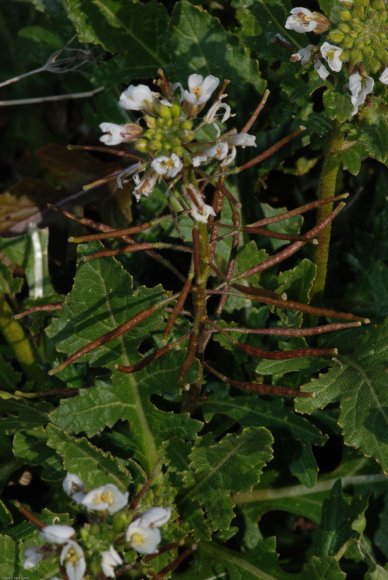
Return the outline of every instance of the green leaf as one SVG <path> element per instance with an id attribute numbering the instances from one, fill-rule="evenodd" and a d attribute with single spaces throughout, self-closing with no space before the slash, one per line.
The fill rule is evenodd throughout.
<path id="1" fill-rule="evenodd" d="M 0 389 L 12 390 L 13 391 L 16 387 L 22 375 L 14 369 L 12 365 L 0 355 Z"/>
<path id="2" fill-rule="evenodd" d="M 375 159 L 388 166 L 388 153 L 386 145 L 388 141 L 388 121 L 382 116 L 376 124 L 364 127 L 361 137 L 362 142 L 366 145 L 369 155 Z"/>
<path id="3" fill-rule="evenodd" d="M 160 451 L 163 443 L 173 437 L 191 438 L 202 427 L 202 423 L 192 419 L 186 414 L 160 411 L 150 400 L 151 395 L 166 394 L 170 395 L 179 393 L 178 378 L 179 370 L 185 356 L 184 352 L 172 353 L 137 373 L 130 374 L 114 372 L 111 385 L 103 384 L 81 392 L 77 397 L 62 401 L 60 405 L 50 416 L 55 425 L 67 431 L 77 433 L 84 432 L 91 437 L 106 427 L 111 427 L 119 420 L 125 420 L 129 422 L 132 447 L 135 456 L 150 473 L 160 458 Z M 189 379 L 194 379 L 195 367 Z"/>
<path id="4" fill-rule="evenodd" d="M 302 216 L 293 216 L 293 217 L 286 219 L 268 226 L 268 230 L 280 233 L 289 234 L 299 234 L 304 221 Z M 286 207 L 275 208 L 265 203 L 261 203 L 260 206 L 263 212 L 265 218 L 272 217 L 288 211 Z M 273 250 L 276 250 L 283 246 L 288 244 L 290 242 L 269 238 Z"/>
<path id="5" fill-rule="evenodd" d="M 320 528 L 316 537 L 314 545 L 314 554 L 321 556 L 335 556 L 345 543 L 350 539 L 357 536 L 357 532 L 353 529 L 354 521 L 366 510 L 368 503 L 366 496 L 362 497 L 353 497 L 351 503 L 347 502 L 342 491 L 340 480 L 332 488 L 329 498 L 324 501 L 322 511 L 322 516 Z"/>
<path id="6" fill-rule="evenodd" d="M 293 411 L 292 408 L 285 406 L 284 402 L 278 399 L 270 401 L 266 401 L 263 405 L 263 400 L 253 396 L 237 396 L 232 398 L 210 397 L 203 405 L 203 409 L 207 420 L 216 413 L 228 416 L 237 421 L 241 426 L 246 427 L 261 426 L 276 430 L 282 438 L 287 439 L 293 438 L 305 444 L 319 445 L 323 445 L 326 439 L 315 425 Z"/>
<path id="7" fill-rule="evenodd" d="M 250 85 L 259 93 L 263 92 L 265 84 L 261 77 L 257 61 L 253 60 L 246 49 L 240 45 L 238 37 L 229 32 L 225 31 L 219 20 L 213 17 L 200 6 L 196 6 L 186 1 L 175 2 L 170 23 L 170 29 L 168 33 L 167 50 L 171 57 L 171 62 L 167 68 L 170 78 L 186 83 L 188 75 L 195 72 L 205 75 L 211 74 L 230 81 L 227 93 L 242 97 L 242 90 Z"/>
<path id="8" fill-rule="evenodd" d="M 315 396 L 296 401 L 296 410 L 303 413 L 312 413 L 315 409 L 322 408 L 335 401 L 340 400 L 340 414 L 338 422 L 343 429 L 346 444 L 361 450 L 365 455 L 374 457 L 387 473 L 388 469 L 388 441 L 386 435 L 388 427 L 388 399 L 386 365 L 388 358 L 388 320 L 381 325 L 372 327 L 366 330 L 346 331 L 337 340 L 341 365 L 334 367 L 302 387 L 302 391 L 313 392 Z"/>
<path id="9" fill-rule="evenodd" d="M 278 277 L 278 286 L 276 290 L 277 294 L 281 295 L 285 292 L 289 300 L 294 300 L 308 304 L 310 300 L 310 295 L 316 272 L 316 265 L 308 259 L 302 259 L 293 269 L 281 272 Z M 301 327 L 303 319 L 303 314 L 295 311 L 286 311 L 283 309 L 278 309 L 278 315 L 282 322 L 288 326 Z"/>
<path id="10" fill-rule="evenodd" d="M 90 443 L 86 438 L 76 438 L 52 425 L 47 426 L 48 441 L 48 445 L 54 449 L 63 459 L 64 467 L 67 472 L 75 473 L 80 477 L 87 487 L 94 488 L 109 483 L 113 483 L 124 491 L 128 486 L 132 478 L 130 473 L 127 469 L 123 460 L 113 457 L 111 453 L 103 451 Z"/>
<path id="11" fill-rule="evenodd" d="M 305 445 L 298 445 L 296 453 L 291 459 L 289 463 L 290 472 L 299 479 L 302 484 L 311 489 L 316 484 L 318 471 L 318 467 L 314 456 L 312 452 L 311 446 Z"/>
<path id="12" fill-rule="evenodd" d="M 336 90 L 331 90 L 329 89 L 324 92 L 323 96 L 323 100 L 325 107 L 325 112 L 331 120 L 337 119 L 341 124 L 348 120 L 352 117 L 353 106 L 350 99 L 350 95 L 342 93 L 337 92 Z"/>
<path id="13" fill-rule="evenodd" d="M 340 569 L 339 564 L 334 557 L 328 557 L 320 558 L 313 556 L 303 569 L 303 572 L 312 580 L 322 580 L 323 577 L 327 580 L 341 580 L 346 578 L 346 574 Z"/>
<path id="14" fill-rule="evenodd" d="M 379 549 L 388 561 L 388 493 L 386 493 L 384 497 L 384 507 L 381 511 L 379 515 L 379 526 L 373 538 L 374 542 Z"/>
<path id="15" fill-rule="evenodd" d="M 13 518 L 12 514 L 8 509 L 4 502 L 0 499 L 0 521 L 3 526 L 8 526 L 12 524 L 13 522 Z"/>
<path id="16" fill-rule="evenodd" d="M 46 424 L 48 420 L 47 413 L 52 407 L 47 403 L 41 403 L 32 405 L 26 402 L 18 400 L 1 400 L 1 408 L 2 416 L 0 419 L 0 431 L 27 429 L 33 427 Z"/>
<path id="17" fill-rule="evenodd" d="M 58 351 L 70 355 L 86 345 L 113 330 L 136 315 L 162 300 L 166 296 L 161 285 L 151 289 L 141 287 L 134 290 L 131 277 L 117 260 L 110 258 L 102 258 L 81 263 L 77 271 L 72 290 L 66 299 L 58 316 L 53 319 L 47 330 L 47 334 L 53 341 Z M 117 364 L 129 365 L 139 359 L 138 348 L 143 340 L 149 338 L 151 332 L 163 329 L 161 308 L 138 326 L 119 338 L 105 344 L 79 359 L 83 362 L 88 361 L 94 366 L 112 367 Z M 90 254 L 103 247 L 99 244 L 85 244 L 80 250 L 81 254 Z"/>
<path id="18" fill-rule="evenodd" d="M 8 536 L 1 534 L 0 537 L 1 568 L 1 573 L 4 578 L 18 578 L 17 559 L 17 547 L 14 541 Z"/>
<path id="19" fill-rule="evenodd" d="M 25 272 L 29 288 L 29 298 L 36 299 L 51 295 L 55 293 L 50 281 L 48 265 L 48 238 L 49 234 L 48 229 L 41 229 L 31 226 L 28 234 L 26 235 L 3 239 L 1 241 L 1 251 L 10 259 L 15 263 L 22 267 Z"/>
<path id="20" fill-rule="evenodd" d="M 361 167 L 361 164 L 364 158 L 367 157 L 367 149 L 365 145 L 360 142 L 356 142 L 352 141 L 344 144 L 340 152 L 341 162 L 342 160 L 343 167 L 354 175 L 358 175 Z"/>
<path id="21" fill-rule="evenodd" d="M 151 0 L 145 4 L 120 0 L 65 0 L 69 15 L 77 31 L 81 43 L 99 44 L 106 50 L 114 54 L 119 52 L 122 81 L 132 78 L 153 77 L 159 67 L 164 67 L 167 60 L 167 54 L 164 50 L 163 45 L 167 23 L 167 12 L 161 3 Z M 101 74 L 101 83 L 104 78 Z"/>

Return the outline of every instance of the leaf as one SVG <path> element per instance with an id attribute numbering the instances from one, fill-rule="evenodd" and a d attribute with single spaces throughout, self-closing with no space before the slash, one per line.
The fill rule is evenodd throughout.
<path id="1" fill-rule="evenodd" d="M 387 473 L 388 469 L 388 400 L 386 364 L 388 357 L 388 319 L 382 325 L 372 327 L 366 330 L 346 331 L 337 339 L 340 355 L 341 366 L 334 367 L 302 387 L 303 391 L 314 392 L 314 397 L 297 401 L 296 406 L 297 411 L 303 413 L 312 413 L 315 409 L 322 408 L 335 401 L 340 401 L 339 425 L 343 428 L 345 443 L 361 450 L 366 456 L 375 458 Z"/>
<path id="2" fill-rule="evenodd" d="M 5 389 L 14 391 L 21 377 L 21 373 L 17 372 L 10 363 L 6 360 L 0 354 L 0 389 Z"/>
<path id="3" fill-rule="evenodd" d="M 13 518 L 12 514 L 8 509 L 5 504 L 1 499 L 0 502 L 0 521 L 3 526 L 8 526 L 12 524 L 13 522 Z"/>
<path id="4" fill-rule="evenodd" d="M 139 372 L 131 374 L 117 372 L 113 373 L 111 386 L 104 384 L 81 392 L 77 397 L 62 401 L 60 405 L 50 416 L 55 425 L 69 432 L 77 433 L 84 432 L 90 437 L 107 427 L 111 427 L 119 420 L 129 421 L 131 442 L 134 455 L 150 473 L 160 457 L 162 443 L 173 437 L 191 438 L 202 427 L 202 423 L 192 419 L 186 414 L 160 411 L 150 400 L 150 395 L 179 394 L 178 378 L 179 370 L 185 356 L 184 352 L 179 353 L 171 353 Z M 189 380 L 194 378 L 195 368 Z"/>
<path id="5" fill-rule="evenodd" d="M 167 54 L 162 46 L 167 25 L 167 12 L 161 3 L 151 0 L 145 4 L 118 0 L 65 0 L 69 15 L 77 31 L 80 42 L 85 43 L 98 44 L 112 54 L 119 53 L 125 55 L 120 60 L 122 79 L 131 78 L 152 77 L 158 68 L 166 66 Z"/>
<path id="6" fill-rule="evenodd" d="M 192 472 L 195 483 L 181 498 L 180 503 L 183 507 L 189 505 L 189 500 L 204 505 L 204 509 L 212 519 L 215 529 L 227 529 L 233 516 L 232 505 L 230 494 L 245 490 L 249 490 L 259 481 L 261 472 L 265 465 L 272 457 L 272 451 L 271 447 L 273 439 L 269 431 L 264 428 L 247 428 L 237 434 L 230 433 L 220 441 L 213 444 L 211 434 L 198 439 L 190 455 Z"/>
<path id="7" fill-rule="evenodd" d="M 47 403 L 41 403 L 32 405 L 26 402 L 17 400 L 2 400 L 1 402 L 1 411 L 2 415 L 0 419 L 0 432 L 15 430 L 26 429 L 37 426 L 46 424 L 48 420 L 47 413 L 52 407 Z"/>
<path id="8" fill-rule="evenodd" d="M 65 471 L 77 474 L 80 477 L 87 487 L 94 488 L 109 483 L 113 483 L 123 491 L 127 488 L 132 478 L 130 472 L 126 469 L 124 460 L 113 457 L 111 453 L 103 451 L 90 443 L 86 438 L 76 438 L 52 425 L 47 426 L 48 444 L 51 447 L 63 458 Z"/>
<path id="9" fill-rule="evenodd" d="M 274 538 L 266 538 L 257 545 L 254 551 L 242 553 L 228 549 L 215 543 L 208 543 L 204 542 L 199 545 L 195 562 L 193 568 L 183 580 L 195 577 L 208 580 L 225 577 L 235 580 L 287 580 L 295 578 L 295 575 L 286 573 L 279 565 L 275 549 L 276 547 Z M 307 580 L 307 576 L 300 574 L 300 578 Z"/>
<path id="10" fill-rule="evenodd" d="M 340 569 L 339 564 L 336 559 L 332 557 L 328 557 L 320 558 L 313 556 L 309 562 L 304 566 L 303 571 L 311 580 L 320 580 L 324 578 L 328 580 L 340 580 L 346 578 L 346 574 Z"/>
<path id="11" fill-rule="evenodd" d="M 299 479 L 302 484 L 311 489 L 316 484 L 318 472 L 318 467 L 310 445 L 302 445 L 298 445 L 296 453 L 290 460 L 289 464 L 290 472 Z"/>
<path id="12" fill-rule="evenodd" d="M 196 73 L 219 76 L 221 80 L 226 79 L 231 80 L 227 92 L 232 95 L 238 94 L 240 100 L 242 96 L 242 89 L 249 86 L 259 93 L 264 92 L 265 84 L 261 77 L 257 62 L 251 58 L 247 49 L 240 45 L 238 37 L 231 33 L 224 30 L 220 22 L 199 6 L 195 6 L 186 1 L 175 2 L 172 14 L 168 33 L 167 50 L 171 57 L 171 62 L 166 69 L 170 78 L 186 83 L 189 73 Z"/>
<path id="13" fill-rule="evenodd" d="M 373 540 L 376 545 L 388 561 L 388 493 L 386 493 L 384 497 L 384 506 L 379 515 L 379 527 L 374 535 Z"/>
<path id="14" fill-rule="evenodd" d="M 322 511 L 322 516 L 320 528 L 316 537 L 314 545 L 314 554 L 321 556 L 335 556 L 345 543 L 351 538 L 357 536 L 357 532 L 353 528 L 354 521 L 359 517 L 359 515 L 364 513 L 368 505 L 368 501 L 366 497 L 353 497 L 351 503 L 347 502 L 342 491 L 340 480 L 332 488 L 329 498 L 324 501 Z"/>
<path id="15" fill-rule="evenodd" d="M 341 162 L 342 160 L 343 167 L 354 175 L 358 175 L 360 170 L 362 161 L 367 157 L 367 149 L 363 143 L 359 142 L 351 142 L 344 144 L 340 152 Z"/>
<path id="16" fill-rule="evenodd" d="M 281 438 L 287 440 L 293 438 L 305 444 L 318 445 L 323 445 L 326 439 L 315 425 L 293 411 L 292 408 L 286 407 L 280 399 L 267 401 L 263 405 L 263 400 L 253 396 L 237 396 L 232 399 L 213 396 L 209 396 L 207 401 L 202 405 L 207 422 L 211 417 L 217 413 L 231 417 L 244 427 L 262 426 L 275 430 Z"/>
<path id="17" fill-rule="evenodd" d="M 14 578 L 18 577 L 17 562 L 17 547 L 13 539 L 6 535 L 0 534 L 0 542 L 1 564 L 1 573 L 4 578 Z"/>
<path id="18" fill-rule="evenodd" d="M 48 265 L 48 249 L 49 233 L 48 228 L 44 229 L 39 229 L 35 226 L 31 225 L 28 234 L 5 239 L 1 240 L 0 250 L 11 260 L 16 264 L 22 267 L 25 272 L 29 288 L 29 297 L 35 300 L 55 293 L 50 281 Z"/>
<path id="19" fill-rule="evenodd" d="M 131 277 L 117 260 L 110 258 L 101 258 L 81 263 L 77 271 L 72 290 L 65 300 L 60 314 L 53 319 L 47 330 L 47 334 L 53 341 L 58 351 L 71 355 L 86 345 L 113 330 L 139 313 L 157 303 L 166 296 L 161 285 L 151 289 L 142 286 L 134 291 Z M 163 329 L 161 308 L 141 324 L 119 338 L 105 344 L 79 359 L 82 362 L 88 362 L 94 366 L 112 367 L 117 364 L 129 365 L 139 359 L 138 349 L 143 340 L 149 338 L 151 331 Z M 90 254 L 101 248 L 101 244 L 84 244 L 80 250 L 81 255 Z"/>
<path id="20" fill-rule="evenodd" d="M 341 124 L 348 120 L 352 117 L 353 106 L 350 99 L 350 95 L 342 93 L 340 93 L 335 90 L 328 89 L 324 92 L 323 96 L 323 100 L 325 108 L 325 112 L 331 120 L 337 119 Z"/>
<path id="21" fill-rule="evenodd" d="M 292 217 L 273 224 L 270 224 L 267 229 L 275 232 L 287 234 L 299 234 L 304 221 L 302 216 L 294 216 Z M 263 212 L 264 218 L 272 217 L 288 211 L 286 207 L 275 208 L 265 203 L 261 203 L 260 206 Z M 276 250 L 283 246 L 288 244 L 289 242 L 282 240 L 273 239 L 269 238 L 272 249 Z"/>
<path id="22" fill-rule="evenodd" d="M 368 153 L 372 158 L 376 159 L 387 166 L 388 164 L 388 154 L 386 145 L 388 141 L 388 121 L 382 116 L 375 125 L 365 126 L 361 138 L 362 142 L 367 146 Z"/>
<path id="23" fill-rule="evenodd" d="M 307 259 L 302 259 L 293 269 L 281 272 L 278 277 L 278 286 L 276 290 L 277 294 L 281 295 L 285 292 L 289 300 L 294 300 L 308 304 L 310 301 L 310 295 L 315 277 L 317 267 L 314 263 Z M 294 311 L 286 311 L 283 309 L 278 309 L 278 315 L 281 321 L 288 326 L 299 327 L 302 325 L 303 317 L 302 313 Z"/>

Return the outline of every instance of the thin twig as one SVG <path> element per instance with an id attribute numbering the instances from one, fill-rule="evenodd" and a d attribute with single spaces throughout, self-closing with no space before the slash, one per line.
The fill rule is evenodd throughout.
<path id="1" fill-rule="evenodd" d="M 78 93 L 71 93 L 51 96 L 21 99 L 0 101 L 0 107 L 14 106 L 36 104 L 40 104 L 46 102 L 51 102 L 86 98 L 90 98 L 103 91 L 105 87 L 100 87 L 91 91 L 80 92 Z"/>
<path id="2" fill-rule="evenodd" d="M 241 130 L 241 133 L 247 133 L 253 125 L 257 119 L 259 115 L 263 109 L 270 94 L 270 90 L 266 89 L 263 95 L 261 100 L 253 113 L 250 118 Z"/>
<path id="3" fill-rule="evenodd" d="M 315 327 L 305 328 L 282 328 L 256 329 L 233 327 L 222 328 L 222 331 L 228 333 L 249 334 L 276 336 L 291 336 L 302 337 L 320 335 L 326 333 L 334 332 L 345 329 L 359 327 L 363 324 L 359 321 L 355 322 L 329 324 Z M 220 332 L 218 325 L 211 333 Z"/>
<path id="4" fill-rule="evenodd" d="M 191 333 L 188 333 L 169 344 L 168 344 L 143 358 L 143 359 L 134 365 L 130 366 L 117 365 L 117 370 L 128 374 L 140 371 L 141 370 L 156 360 L 160 358 L 172 350 L 176 346 L 185 341 L 189 339 Z"/>
<path id="5" fill-rule="evenodd" d="M 182 310 L 187 297 L 191 289 L 192 283 L 192 279 L 193 278 L 189 277 L 182 289 L 177 302 L 173 309 L 171 314 L 166 325 L 163 335 L 163 339 L 166 340 L 174 324 L 177 317 Z"/>
<path id="6" fill-rule="evenodd" d="M 13 318 L 17 320 L 36 312 L 45 311 L 49 312 L 61 310 L 63 308 L 63 304 L 61 303 L 54 303 L 52 304 L 48 304 L 37 306 L 32 307 L 28 309 L 13 316 Z"/>

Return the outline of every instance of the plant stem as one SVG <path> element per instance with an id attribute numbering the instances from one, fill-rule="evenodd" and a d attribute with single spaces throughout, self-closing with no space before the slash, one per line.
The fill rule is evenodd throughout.
<path id="1" fill-rule="evenodd" d="M 20 365 L 25 373 L 27 378 L 37 383 L 41 386 L 46 382 L 47 378 L 40 367 L 38 357 L 36 352 L 21 324 L 14 319 L 12 310 L 5 295 L 0 295 L 0 325 L 1 331 L 6 341 L 13 351 Z"/>
<path id="2" fill-rule="evenodd" d="M 340 166 L 340 157 L 339 153 L 343 143 L 343 139 L 341 133 L 340 126 L 337 122 L 333 128 L 331 138 L 324 159 L 318 187 L 318 200 L 323 200 L 335 195 L 336 185 L 338 173 Z M 331 234 L 331 222 L 325 228 L 317 237 L 319 242 L 315 250 L 314 261 L 317 267 L 317 271 L 312 290 L 312 297 L 319 300 L 323 295 L 325 286 Z M 327 217 L 333 210 L 333 203 L 329 203 L 318 207 L 317 218 L 318 222 Z"/>

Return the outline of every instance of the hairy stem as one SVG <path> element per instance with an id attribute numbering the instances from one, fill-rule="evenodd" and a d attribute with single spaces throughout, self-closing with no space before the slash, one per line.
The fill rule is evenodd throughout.
<path id="1" fill-rule="evenodd" d="M 338 122 L 333 128 L 331 137 L 324 159 L 318 187 L 318 199 L 321 200 L 331 197 L 335 194 L 337 178 L 340 165 L 340 158 L 339 153 L 343 144 L 343 140 Z M 312 297 L 319 300 L 323 295 L 325 286 L 331 234 L 331 224 L 329 223 L 317 236 L 319 244 L 316 246 L 314 258 L 317 267 L 317 271 L 312 291 Z M 329 203 L 319 207 L 317 215 L 317 221 L 319 222 L 327 217 L 333 210 L 333 204 Z"/>

